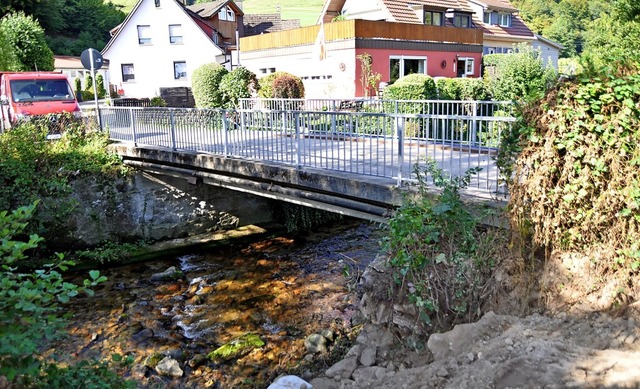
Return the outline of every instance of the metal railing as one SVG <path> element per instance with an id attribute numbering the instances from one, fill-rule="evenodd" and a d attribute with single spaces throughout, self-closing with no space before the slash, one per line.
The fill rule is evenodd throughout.
<path id="1" fill-rule="evenodd" d="M 513 124 L 514 118 L 503 114 L 504 110 L 481 108 L 477 101 L 470 111 L 459 108 L 469 103 L 438 102 L 443 108 L 447 103 L 459 110 L 448 114 L 436 104 L 430 104 L 429 110 L 437 113 L 395 113 L 360 111 L 275 109 L 247 109 L 244 105 L 238 110 L 163 108 L 103 107 L 99 109 L 104 129 L 108 130 L 112 139 L 136 144 L 199 152 L 292 165 L 301 168 L 312 168 L 395 179 L 399 186 L 415 180 L 414 167 L 428 159 L 434 159 L 443 171 L 452 176 L 462 175 L 468 169 L 477 167 L 482 169 L 472 180 L 470 187 L 493 192 L 503 192 L 499 182 L 499 172 L 493 160 L 498 148 L 501 134 Z M 275 101 L 283 107 L 299 101 Z M 313 100 L 304 102 L 305 106 L 320 101 L 326 102 L 334 100 Z M 477 115 L 481 109 L 494 115 Z"/>

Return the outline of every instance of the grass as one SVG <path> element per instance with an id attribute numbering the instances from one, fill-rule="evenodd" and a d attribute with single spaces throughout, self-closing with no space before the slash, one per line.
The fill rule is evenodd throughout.
<path id="1" fill-rule="evenodd" d="M 282 19 L 300 19 L 301 26 L 315 25 L 324 3 L 324 0 L 243 0 L 243 11 L 247 14 L 272 13 L 276 13 L 280 7 Z M 113 0 L 113 4 L 122 5 L 125 13 L 130 12 L 137 2 L 137 0 Z"/>

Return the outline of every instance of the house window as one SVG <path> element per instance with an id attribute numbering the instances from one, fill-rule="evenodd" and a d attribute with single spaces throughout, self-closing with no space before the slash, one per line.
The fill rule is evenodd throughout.
<path id="1" fill-rule="evenodd" d="M 228 6 L 223 6 L 219 11 L 219 19 L 222 20 L 231 21 L 235 21 L 235 12 Z"/>
<path id="2" fill-rule="evenodd" d="M 151 33 L 150 26 L 148 25 L 137 25 L 139 45 L 150 45 L 151 43 Z"/>
<path id="3" fill-rule="evenodd" d="M 467 28 L 471 27 L 470 19 L 469 15 L 460 14 L 456 14 L 453 19 L 453 23 L 455 27 Z"/>
<path id="4" fill-rule="evenodd" d="M 427 25 L 442 26 L 443 16 L 442 12 L 430 11 L 425 11 L 424 14 L 424 24 Z"/>
<path id="5" fill-rule="evenodd" d="M 155 0 L 155 7 L 157 7 L 157 8 L 161 6 L 161 0 Z"/>
<path id="6" fill-rule="evenodd" d="M 474 70 L 475 58 L 470 58 L 460 57 L 457 61 L 457 77 L 465 77 L 474 75 Z"/>
<path id="7" fill-rule="evenodd" d="M 175 25 L 169 25 L 169 29 L 170 43 L 173 44 L 179 44 L 183 43 L 183 41 L 182 30 L 181 25 L 177 24 Z"/>
<path id="8" fill-rule="evenodd" d="M 174 78 L 177 79 L 186 79 L 187 77 L 187 73 L 186 62 L 184 61 L 174 61 Z"/>
<path id="9" fill-rule="evenodd" d="M 505 27 L 510 27 L 511 23 L 511 16 L 510 14 L 500 13 L 499 16 L 499 25 Z"/>
<path id="10" fill-rule="evenodd" d="M 507 13 L 490 12 L 488 11 L 484 13 L 483 21 L 485 24 L 498 25 L 505 27 L 511 27 L 511 14 Z"/>
<path id="11" fill-rule="evenodd" d="M 467 58 L 465 61 L 465 75 L 473 75 L 474 73 L 474 58 Z"/>
<path id="12" fill-rule="evenodd" d="M 425 57 L 413 57 L 400 56 L 396 57 L 390 57 L 390 82 L 392 83 L 400 78 L 410 74 L 426 74 L 427 58 Z"/>
<path id="13" fill-rule="evenodd" d="M 123 82 L 128 82 L 135 81 L 135 77 L 134 66 L 133 64 L 122 64 L 121 67 L 122 74 L 122 78 Z"/>

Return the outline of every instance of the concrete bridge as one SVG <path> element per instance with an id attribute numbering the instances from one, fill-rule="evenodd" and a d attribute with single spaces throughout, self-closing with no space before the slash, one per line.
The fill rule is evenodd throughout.
<path id="1" fill-rule="evenodd" d="M 365 112 L 347 112 L 335 110 L 289 110 L 263 109 L 242 109 L 237 111 L 152 108 L 100 108 L 101 122 L 115 142 L 112 147 L 121 155 L 126 164 L 154 173 L 183 178 L 193 185 L 212 185 L 373 221 L 384 222 L 390 210 L 400 204 L 404 194 L 414 188 L 418 180 L 417 171 L 432 159 L 445 174 L 456 177 L 472 167 L 481 171 L 473 177 L 465 194 L 472 199 L 486 200 L 503 196 L 498 170 L 493 161 L 500 132 L 514 120 L 510 117 L 473 115 L 460 109 L 458 114 L 440 113 L 433 106 L 427 109 L 428 114 L 385 113 L 372 110 Z M 423 177 L 428 183 L 431 177 L 427 175 Z"/>

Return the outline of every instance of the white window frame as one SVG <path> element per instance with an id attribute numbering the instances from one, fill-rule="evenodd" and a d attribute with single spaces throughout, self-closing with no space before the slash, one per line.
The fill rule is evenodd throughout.
<path id="1" fill-rule="evenodd" d="M 416 56 L 394 55 L 390 55 L 389 58 L 389 66 L 391 69 L 391 60 L 398 60 L 399 62 L 398 78 L 401 78 L 405 76 L 405 64 L 405 60 L 416 60 L 423 61 L 423 73 L 417 73 L 419 74 L 423 74 L 427 75 L 428 62 L 428 58 L 425 56 Z M 391 75 L 391 70 L 390 73 Z"/>
<path id="2" fill-rule="evenodd" d="M 174 74 L 174 79 L 179 80 L 184 80 L 188 78 L 187 75 L 187 68 L 186 61 L 175 61 L 173 62 Z"/>
<path id="3" fill-rule="evenodd" d="M 460 58 L 460 59 L 465 61 L 465 70 L 464 75 L 467 76 L 473 76 L 474 72 L 475 58 Z"/>
<path id="4" fill-rule="evenodd" d="M 169 32 L 170 44 L 183 44 L 182 25 L 180 24 L 170 24 L 169 27 Z"/>
<path id="5" fill-rule="evenodd" d="M 152 45 L 151 30 L 150 25 L 137 25 L 138 41 L 139 45 Z"/>
<path id="6" fill-rule="evenodd" d="M 229 5 L 225 6 L 220 9 L 218 14 L 219 20 L 230 21 L 235 21 L 235 12 L 228 6 Z"/>
<path id="7" fill-rule="evenodd" d="M 506 27 L 510 27 L 511 25 L 511 14 L 505 13 L 499 13 L 498 18 L 498 24 L 501 26 Z"/>
<path id="8" fill-rule="evenodd" d="M 124 83 L 135 82 L 135 68 L 133 63 L 123 63 L 122 65 L 121 63 L 122 80 Z M 125 79 L 125 75 L 131 75 L 132 77 L 128 79 Z"/>

